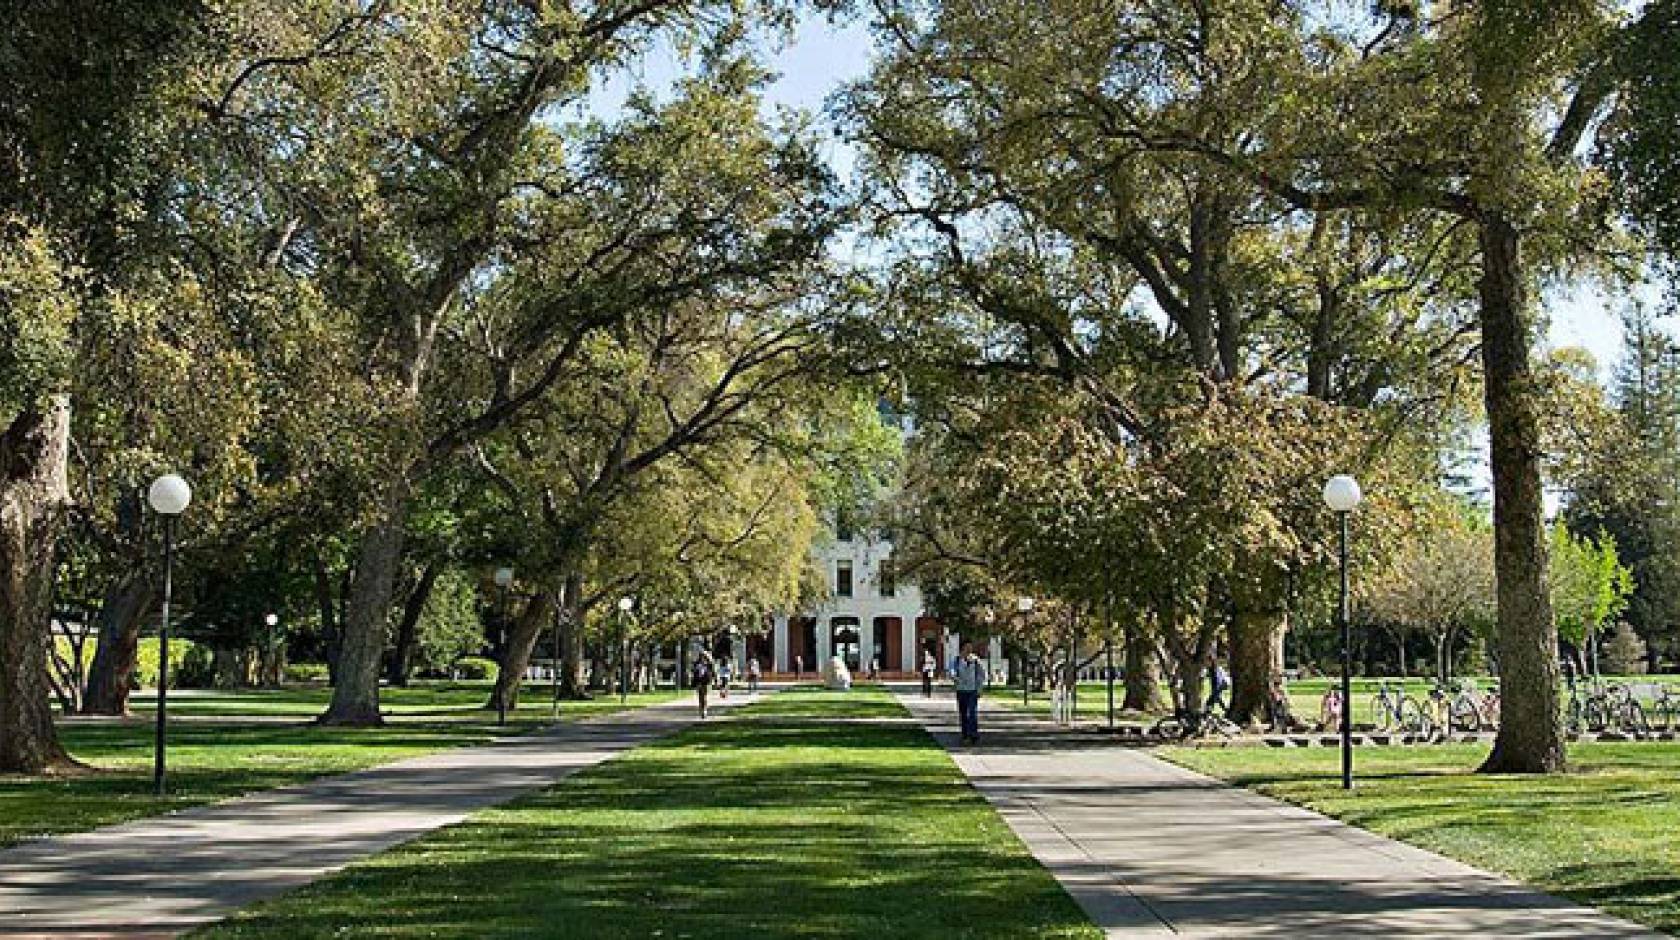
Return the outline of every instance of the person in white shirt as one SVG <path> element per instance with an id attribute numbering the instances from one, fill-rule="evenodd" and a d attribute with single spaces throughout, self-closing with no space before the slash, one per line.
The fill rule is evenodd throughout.
<path id="1" fill-rule="evenodd" d="M 955 688 L 963 743 L 977 745 L 979 741 L 978 716 L 978 703 L 981 692 L 988 682 L 988 673 L 986 663 L 974 653 L 972 644 L 966 642 L 962 647 L 962 652 L 952 668 L 952 676 Z"/>

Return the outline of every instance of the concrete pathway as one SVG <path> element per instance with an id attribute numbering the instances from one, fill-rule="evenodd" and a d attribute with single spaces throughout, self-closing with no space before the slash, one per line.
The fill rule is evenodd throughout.
<path id="1" fill-rule="evenodd" d="M 1177 767 L 1136 748 L 1121 747 L 995 706 L 983 705 L 981 747 L 958 745 L 954 703 L 949 692 L 927 701 L 916 690 L 899 697 L 935 734 L 977 788 L 1109 937 L 1189 936 L 1274 937 L 1420 937 L 1627 938 L 1659 935 L 1492 874 Z"/>
<path id="2" fill-rule="evenodd" d="M 0 851 L 0 938 L 168 937 L 316 879 L 347 864 L 458 821 L 479 809 L 504 803 L 635 747 L 689 726 L 695 721 L 693 703 L 687 699 L 549 728 L 482 746 L 454 749 L 361 771 L 84 833 L 28 842 Z M 728 709 L 756 699 L 740 692 L 721 705 Z"/>

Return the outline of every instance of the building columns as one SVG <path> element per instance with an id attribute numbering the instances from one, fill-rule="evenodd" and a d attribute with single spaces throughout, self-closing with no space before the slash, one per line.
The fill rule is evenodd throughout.
<path id="1" fill-rule="evenodd" d="M 873 617 L 865 612 L 858 615 L 859 653 L 859 671 L 866 675 L 871 661 L 875 658 L 874 647 L 874 628 Z"/>
<path id="2" fill-rule="evenodd" d="M 820 674 L 827 663 L 833 656 L 832 631 L 831 616 L 824 615 L 819 617 L 816 629 L 817 639 L 817 662 L 808 666 Z"/>
<path id="3" fill-rule="evenodd" d="M 772 650 L 773 662 L 771 666 L 771 671 L 778 672 L 788 672 L 791 668 L 791 656 L 789 646 L 789 619 L 787 614 L 777 613 L 773 615 L 773 627 Z"/>

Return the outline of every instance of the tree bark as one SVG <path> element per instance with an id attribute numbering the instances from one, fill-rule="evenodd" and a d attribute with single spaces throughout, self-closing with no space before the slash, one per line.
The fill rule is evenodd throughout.
<path id="1" fill-rule="evenodd" d="M 1497 616 L 1496 643 L 1501 669 L 1501 720 L 1493 750 L 1480 769 L 1484 772 L 1550 773 L 1565 769 L 1564 731 L 1559 712 L 1557 637 L 1548 584 L 1548 551 L 1543 519 L 1539 395 L 1530 359 L 1536 333 L 1533 312 L 1526 303 L 1519 234 L 1512 222 L 1494 211 L 1479 221 L 1481 251 L 1480 320 L 1494 497 Z"/>
<path id="2" fill-rule="evenodd" d="M 341 628 L 334 694 L 328 709 L 318 720 L 320 724 L 347 726 L 380 726 L 379 684 L 389 609 L 402 556 L 409 499 L 406 488 L 397 483 L 388 496 L 380 518 L 362 535 Z"/>
<path id="3" fill-rule="evenodd" d="M 87 693 L 81 709 L 83 714 L 120 716 L 128 714 L 128 700 L 138 662 L 138 648 L 142 625 L 157 595 L 156 585 L 149 571 L 130 575 L 112 582 L 106 591 L 100 608 L 97 645 L 90 669 Z"/>
<path id="4" fill-rule="evenodd" d="M 58 741 L 51 713 L 51 684 L 48 659 L 51 636 L 51 594 L 58 536 L 70 501 L 66 474 L 71 405 L 67 395 L 59 395 L 22 411 L 0 437 L 0 772 L 39 774 L 73 769 L 77 766 Z"/>
<path id="5" fill-rule="evenodd" d="M 561 697 L 573 700 L 589 699 L 587 672 L 585 666 L 582 597 L 582 580 L 580 575 L 572 574 L 567 577 L 560 610 L 562 635 Z"/>
<path id="6" fill-rule="evenodd" d="M 419 579 L 406 601 L 387 670 L 387 682 L 393 686 L 407 686 L 412 673 L 414 655 L 418 645 L 418 625 L 442 567 L 438 561 L 434 560 L 426 564 Z"/>
<path id="7" fill-rule="evenodd" d="M 499 664 L 497 680 L 486 707 L 495 710 L 504 702 L 510 711 L 517 707 L 521 687 L 536 643 L 545 624 L 553 617 L 556 610 L 551 592 L 539 590 L 535 596 L 528 600 L 511 626 Z"/>
<path id="8" fill-rule="evenodd" d="M 1160 703 L 1159 690 L 1159 669 L 1152 642 L 1141 626 L 1134 623 L 1124 626 L 1124 681 L 1125 687 L 1123 708 L 1127 710 L 1149 712 L 1156 710 Z"/>

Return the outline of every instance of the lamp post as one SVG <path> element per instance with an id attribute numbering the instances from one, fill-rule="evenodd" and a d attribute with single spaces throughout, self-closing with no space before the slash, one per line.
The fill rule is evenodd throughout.
<path id="1" fill-rule="evenodd" d="M 552 697 L 551 717 L 558 721 L 560 711 L 561 689 L 560 671 L 562 660 L 562 631 L 566 614 L 563 604 L 557 604 L 555 608 L 551 671 Z"/>
<path id="2" fill-rule="evenodd" d="M 676 609 L 671 616 L 673 623 L 677 625 L 672 632 L 678 637 L 677 646 L 676 668 L 673 678 L 673 685 L 676 690 L 680 691 L 685 688 L 685 677 L 689 668 L 689 658 L 691 654 L 688 641 L 681 628 L 681 624 L 685 617 L 685 611 Z"/>
<path id="3" fill-rule="evenodd" d="M 628 620 L 630 613 L 634 606 L 634 600 L 628 596 L 624 596 L 619 599 L 617 606 L 620 612 L 620 641 L 619 645 L 620 659 L 620 685 L 621 705 L 627 704 L 629 677 L 628 636 Z"/>
<path id="4" fill-rule="evenodd" d="M 189 505 L 192 496 L 190 484 L 177 474 L 166 474 L 153 481 L 148 492 L 148 502 L 152 509 L 162 517 L 164 570 L 159 638 L 159 671 L 157 691 L 154 754 L 154 791 L 157 796 L 164 796 L 166 787 L 167 699 L 169 660 L 169 633 L 175 525 L 177 518 Z"/>
<path id="5" fill-rule="evenodd" d="M 1353 769 L 1351 726 L 1351 636 L 1349 610 L 1349 582 L 1348 535 L 1350 514 L 1360 503 L 1362 495 L 1358 482 L 1349 475 L 1337 475 L 1327 480 L 1323 492 L 1324 501 L 1339 517 L 1340 588 L 1338 610 L 1341 639 L 1341 716 L 1342 782 L 1344 790 L 1353 787 Z"/>
<path id="6" fill-rule="evenodd" d="M 279 618 L 277 614 L 271 612 L 265 616 L 264 621 L 267 629 L 265 639 L 266 652 L 270 662 L 263 664 L 264 666 L 275 663 L 274 684 L 277 688 L 280 683 L 280 670 L 277 663 L 278 631 Z"/>
<path id="7" fill-rule="evenodd" d="M 498 618 L 498 637 L 496 647 L 497 660 L 500 665 L 506 659 L 508 610 L 510 588 L 515 574 L 511 567 L 499 567 L 494 574 L 494 580 L 500 591 L 500 612 Z M 505 726 L 507 710 L 507 695 L 505 691 L 498 691 L 497 696 L 498 726 Z"/>
<path id="8" fill-rule="evenodd" d="M 1021 660 L 1022 667 L 1020 679 L 1023 693 L 1023 705 L 1030 705 L 1030 688 L 1029 684 L 1027 659 L 1024 645 Z M 1017 612 L 1022 615 L 1023 620 L 1031 613 L 1035 605 L 1035 599 L 1029 596 L 1022 596 L 1017 599 Z"/>

